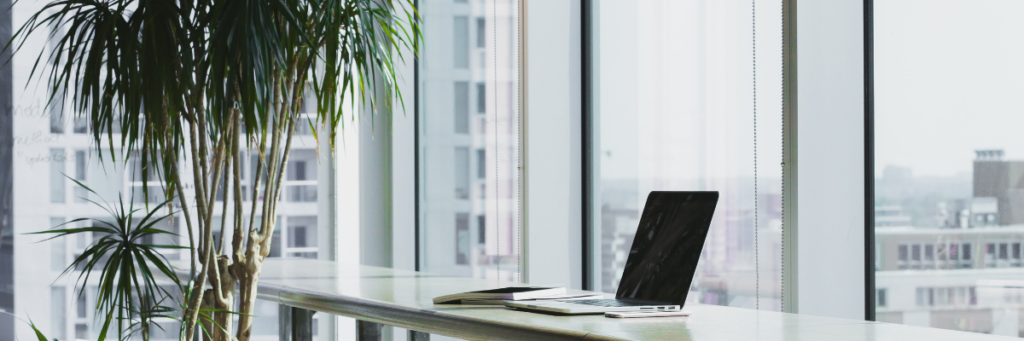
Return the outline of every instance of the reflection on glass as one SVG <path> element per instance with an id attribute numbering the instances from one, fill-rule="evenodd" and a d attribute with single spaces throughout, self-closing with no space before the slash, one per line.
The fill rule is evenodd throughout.
<path id="1" fill-rule="evenodd" d="M 419 125 L 420 243 L 420 270 L 448 275 L 517 281 L 518 277 L 519 198 L 518 185 L 519 136 L 518 83 L 518 0 L 499 0 L 495 1 L 440 1 L 420 2 L 424 45 L 419 62 Z"/>
<path id="2" fill-rule="evenodd" d="M 611 293 L 616 292 L 648 193 L 652 191 L 719 191 L 720 198 L 687 299 L 691 302 L 775 310 L 781 309 L 781 79 L 781 3 L 777 1 L 757 1 L 757 42 L 757 120 L 755 129 L 751 2 L 689 1 L 664 0 L 636 2 L 604 0 L 594 2 L 594 146 L 594 235 L 599 240 L 592 253 L 595 289 Z"/>
<path id="3" fill-rule="evenodd" d="M 1013 43 L 1024 31 L 1024 3 L 1013 1 L 948 1 L 894 0 L 875 3 L 875 79 L 876 83 L 875 172 L 876 300 L 876 315 L 878 321 L 1017 337 L 1024 336 L 1024 272 L 1021 255 L 1024 232 L 1024 144 L 1019 135 L 1024 122 L 1017 97 L 1024 89 L 1019 80 L 1024 73 L 1024 46 Z"/>

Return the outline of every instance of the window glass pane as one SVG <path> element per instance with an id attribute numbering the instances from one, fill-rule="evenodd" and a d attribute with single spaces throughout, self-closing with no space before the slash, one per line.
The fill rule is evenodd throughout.
<path id="1" fill-rule="evenodd" d="M 51 253 L 50 257 L 51 271 L 59 272 L 64 271 L 68 264 L 67 255 L 67 242 L 66 244 L 67 237 L 58 237 L 50 240 Z M 65 222 L 65 219 L 61 217 L 50 217 L 50 228 L 65 228 L 63 227 L 57 227 Z"/>
<path id="2" fill-rule="evenodd" d="M 469 52 L 469 36 L 470 36 L 468 20 L 467 16 L 456 16 L 453 18 L 452 39 L 452 44 L 453 48 L 452 57 L 454 69 L 468 69 L 470 57 Z"/>
<path id="3" fill-rule="evenodd" d="M 454 99 L 455 129 L 454 127 L 455 133 L 465 134 L 469 133 L 469 86 L 468 82 L 458 81 L 454 83 Z"/>
<path id="4" fill-rule="evenodd" d="M 88 181 L 86 174 L 86 168 L 87 162 L 86 151 L 82 150 L 77 150 L 74 154 L 74 179 L 86 185 Z M 75 184 L 73 193 L 75 202 L 82 203 L 87 202 L 89 193 L 86 188 Z"/>
<path id="5" fill-rule="evenodd" d="M 67 316 L 70 314 L 66 307 L 68 303 L 66 296 L 66 289 L 62 286 L 54 286 L 50 288 L 51 295 L 50 296 L 51 324 L 51 330 L 46 335 L 51 338 L 66 338 L 66 334 Z"/>
<path id="6" fill-rule="evenodd" d="M 486 33 L 487 31 L 485 27 L 486 25 L 486 20 L 483 18 L 476 18 L 476 48 L 484 48 L 486 44 Z"/>
<path id="7" fill-rule="evenodd" d="M 66 199 L 66 179 L 65 181 L 66 168 L 65 164 L 66 158 L 66 152 L 62 149 L 50 149 L 49 167 L 50 171 L 50 202 L 55 203 L 63 203 Z"/>
<path id="8" fill-rule="evenodd" d="M 286 180 L 284 184 L 286 198 L 288 202 L 299 203 L 316 203 L 318 200 L 317 190 L 318 186 L 318 168 L 320 164 L 317 159 L 317 154 L 315 149 L 309 148 L 293 148 L 286 171 Z"/>
<path id="9" fill-rule="evenodd" d="M 455 199 L 469 199 L 469 155 L 468 148 L 464 147 L 455 147 L 455 169 L 454 173 L 455 179 Z"/>
<path id="10" fill-rule="evenodd" d="M 487 97 L 486 86 L 484 82 L 478 82 L 476 88 L 477 94 L 476 98 L 477 104 L 477 113 L 482 114 L 486 113 L 486 95 Z"/>
<path id="11" fill-rule="evenodd" d="M 418 61 L 419 79 L 417 86 L 419 105 L 418 119 L 419 177 L 419 270 L 448 275 L 517 281 L 519 264 L 519 163 L 518 24 L 519 2 L 515 0 L 493 1 L 421 1 L 419 9 L 425 46 Z"/>
<path id="12" fill-rule="evenodd" d="M 486 165 L 487 161 L 486 157 L 486 153 L 484 149 L 477 149 L 476 157 L 477 163 L 477 178 L 482 179 L 486 179 Z"/>
<path id="13" fill-rule="evenodd" d="M 687 299 L 689 302 L 775 310 L 781 309 L 781 233 L 782 229 L 781 138 L 781 1 L 756 1 L 756 23 L 750 1 L 629 1 L 595 0 L 593 35 L 593 163 L 594 170 L 593 233 L 593 281 L 595 289 L 610 293 L 616 292 L 646 198 L 651 191 L 719 191 L 720 198 Z"/>
<path id="14" fill-rule="evenodd" d="M 80 115 L 75 115 L 73 120 L 74 124 L 74 134 L 84 134 L 88 133 L 88 125 L 89 123 L 88 118 Z"/>
<path id="15" fill-rule="evenodd" d="M 50 133 L 55 134 L 64 134 L 65 127 L 65 122 L 63 114 L 63 105 L 60 105 L 60 103 L 55 103 L 51 105 L 49 112 L 50 124 Z"/>
<path id="16" fill-rule="evenodd" d="M 1024 336 L 1024 314 L 1019 297 L 1024 296 L 1024 287 L 1012 283 L 1024 282 L 1024 272 L 1020 272 L 1020 243 L 1024 236 L 1024 183 L 1019 181 L 1024 171 L 1024 146 L 1019 129 L 1024 123 L 1018 94 L 1024 92 L 1024 84 L 1019 81 L 1024 72 L 1024 46 L 1014 43 L 1024 32 L 1024 2 L 1000 0 L 960 1 L 891 0 L 874 2 L 875 158 L 875 235 L 880 266 L 875 275 L 875 287 L 886 288 L 887 304 L 875 306 L 878 321 L 1017 337 Z M 916 250 L 912 249 L 910 267 L 903 267 L 903 245 L 923 245 L 921 264 L 915 264 Z M 928 250 L 935 244 L 934 262 Z"/>

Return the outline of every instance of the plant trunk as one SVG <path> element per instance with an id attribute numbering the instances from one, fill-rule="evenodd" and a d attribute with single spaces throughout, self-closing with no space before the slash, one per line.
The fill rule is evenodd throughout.
<path id="1" fill-rule="evenodd" d="M 218 292 L 215 292 L 214 308 L 217 310 L 211 314 L 217 327 L 214 333 L 213 341 L 232 341 L 233 337 L 231 335 L 233 319 L 233 312 L 234 295 L 233 293 L 235 281 L 229 270 L 229 260 L 227 256 L 219 255 L 217 259 L 219 277 L 216 276 L 218 282 L 211 284 L 219 286 Z"/>
<path id="2" fill-rule="evenodd" d="M 239 287 L 239 318 L 236 337 L 238 341 L 249 341 L 251 336 L 252 320 L 257 291 L 257 284 L 262 261 L 258 259 L 258 255 L 252 255 L 250 252 L 250 257 L 244 265 L 245 273 L 238 279 Z"/>
<path id="3" fill-rule="evenodd" d="M 206 289 L 203 293 L 202 298 L 201 305 L 200 309 L 210 309 L 215 308 L 215 294 L 212 289 Z M 202 330 L 200 332 L 202 336 L 203 341 L 213 341 L 211 337 L 215 327 L 211 321 L 207 319 L 200 319 L 199 322 L 202 326 Z"/>

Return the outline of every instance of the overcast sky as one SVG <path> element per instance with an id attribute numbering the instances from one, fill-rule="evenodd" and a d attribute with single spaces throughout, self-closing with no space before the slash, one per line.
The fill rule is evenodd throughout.
<path id="1" fill-rule="evenodd" d="M 884 0 L 875 2 L 876 168 L 879 173 L 888 165 L 897 165 L 911 168 L 915 176 L 927 175 L 948 176 L 970 171 L 975 149 L 1005 149 L 1008 159 L 1024 160 L 1024 33 L 1024 1 L 992 0 L 957 1 L 941 0 Z"/>

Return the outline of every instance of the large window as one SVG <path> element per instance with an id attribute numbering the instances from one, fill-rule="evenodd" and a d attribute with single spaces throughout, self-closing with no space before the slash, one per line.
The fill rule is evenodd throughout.
<path id="1" fill-rule="evenodd" d="M 875 2 L 874 14 L 875 84 L 875 255 L 876 319 L 880 321 L 1012 336 L 1024 336 L 1024 298 L 1021 246 L 1024 241 L 1024 146 L 1019 130 L 1024 124 L 1019 98 L 1024 86 L 1019 80 L 1024 73 L 1024 45 L 1019 42 L 1024 32 L 1024 3 L 1017 1 L 943 1 L 889 0 Z"/>
<path id="2" fill-rule="evenodd" d="M 419 268 L 423 271 L 450 275 L 515 281 L 519 279 L 519 139 L 518 0 L 448 0 L 444 1 L 419 1 L 424 41 L 418 68 L 418 108 Z"/>
<path id="3" fill-rule="evenodd" d="M 781 172 L 781 3 L 777 1 L 757 1 L 754 9 L 750 1 L 680 1 L 672 0 L 635 2 L 603 0 L 594 2 L 592 19 L 593 85 L 592 140 L 593 184 L 592 253 L 594 290 L 615 293 L 648 192 L 655 191 L 719 191 L 720 198 L 688 299 L 692 302 L 774 310 L 781 309 Z"/>

